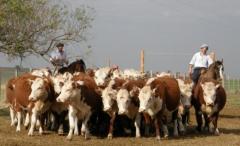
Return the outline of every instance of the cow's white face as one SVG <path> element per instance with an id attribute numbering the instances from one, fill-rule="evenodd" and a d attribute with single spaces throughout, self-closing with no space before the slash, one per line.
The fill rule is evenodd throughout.
<path id="1" fill-rule="evenodd" d="M 65 73 L 63 74 L 64 75 L 60 74 L 54 77 L 52 77 L 52 79 L 54 86 L 54 91 L 58 94 L 60 94 L 62 88 L 65 82 L 67 82 L 67 81 L 72 79 L 73 76 L 69 73 Z"/>
<path id="2" fill-rule="evenodd" d="M 193 83 L 184 83 L 184 81 L 180 79 L 177 79 L 181 93 L 181 101 L 182 105 L 186 108 L 190 108 L 191 104 L 191 100 L 193 85 Z"/>
<path id="3" fill-rule="evenodd" d="M 82 81 L 76 81 L 78 82 L 72 81 L 67 81 L 62 88 L 62 90 L 60 94 L 57 98 L 57 100 L 56 98 L 57 102 L 64 102 L 69 101 L 67 102 L 75 101 L 77 97 L 78 98 L 81 98 L 81 90 L 80 86 L 84 85 L 84 82 Z"/>
<path id="4" fill-rule="evenodd" d="M 139 95 L 139 99 L 140 103 L 139 112 L 142 112 L 147 110 L 153 106 L 154 102 L 154 92 L 156 91 L 151 90 L 150 86 L 147 86 L 143 87 L 140 91 Z"/>
<path id="5" fill-rule="evenodd" d="M 105 84 L 105 81 L 108 76 L 109 76 L 110 68 L 104 68 L 97 70 L 95 73 L 94 79 L 97 85 L 97 86 L 101 86 Z"/>
<path id="6" fill-rule="evenodd" d="M 102 100 L 104 108 L 103 110 L 105 111 L 109 111 L 112 107 L 113 105 L 116 101 L 117 91 L 111 88 L 107 88 L 109 87 L 105 88 L 102 92 Z"/>
<path id="7" fill-rule="evenodd" d="M 219 89 L 220 85 L 220 84 L 215 85 L 213 82 L 206 82 L 203 84 L 201 84 L 201 86 L 203 90 L 203 97 L 206 104 L 206 106 L 213 106 L 216 99 L 216 91 L 218 87 Z"/>
<path id="8" fill-rule="evenodd" d="M 31 92 L 29 96 L 29 100 L 34 101 L 41 99 L 43 99 L 47 98 L 48 94 L 48 92 L 46 88 L 45 87 L 45 83 L 43 78 L 38 78 L 33 81 L 32 82 L 31 88 Z"/>
<path id="9" fill-rule="evenodd" d="M 131 101 L 130 100 L 130 96 L 129 92 L 125 89 L 120 89 L 117 94 L 117 103 L 119 111 L 118 110 L 119 114 L 124 114 L 128 113 L 128 109 Z"/>

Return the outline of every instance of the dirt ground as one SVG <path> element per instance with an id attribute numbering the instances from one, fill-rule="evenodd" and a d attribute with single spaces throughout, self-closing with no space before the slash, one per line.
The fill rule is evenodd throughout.
<path id="1" fill-rule="evenodd" d="M 84 138 L 80 136 L 75 136 L 72 141 L 67 141 L 65 136 L 59 136 L 54 133 L 47 133 L 42 136 L 35 132 L 36 135 L 32 137 L 27 136 L 27 130 L 23 129 L 20 133 L 15 133 L 15 127 L 10 127 L 10 121 L 9 114 L 7 109 L 0 109 L 0 146 L 68 146 L 77 145 L 96 146 L 100 145 L 105 146 L 120 146 L 133 145 L 140 146 L 144 145 L 148 146 L 161 145 L 170 145 L 181 146 L 179 145 L 188 146 L 186 145 L 196 146 L 201 145 L 199 146 L 208 145 L 224 146 L 233 145 L 240 146 L 240 106 L 237 105 L 231 106 L 228 103 L 225 108 L 221 113 L 219 120 L 219 129 L 222 135 L 217 136 L 206 134 L 196 134 L 193 127 L 188 129 L 188 133 L 184 136 L 181 136 L 177 138 L 173 138 L 163 139 L 161 141 L 157 141 L 154 137 L 137 139 L 133 137 L 115 137 L 111 140 L 98 138 L 93 136 L 90 140 L 84 140 Z M 194 127 L 196 123 L 193 115 L 191 115 L 191 122 Z"/>

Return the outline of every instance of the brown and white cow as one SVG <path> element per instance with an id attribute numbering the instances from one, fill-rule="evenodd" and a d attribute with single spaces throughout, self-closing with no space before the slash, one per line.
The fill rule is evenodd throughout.
<path id="1" fill-rule="evenodd" d="M 95 74 L 94 79 L 98 87 L 99 86 L 105 86 L 107 83 L 111 78 L 112 74 L 114 70 L 113 68 L 107 67 L 103 67 L 105 68 L 101 68 L 95 71 Z"/>
<path id="2" fill-rule="evenodd" d="M 182 122 L 185 126 L 188 124 L 190 113 L 191 104 L 192 96 L 193 84 L 192 80 L 188 79 L 179 79 L 181 78 L 177 79 L 178 83 L 181 93 L 181 98 L 179 108 L 178 110 L 180 118 Z"/>
<path id="3" fill-rule="evenodd" d="M 9 80 L 6 86 L 6 101 L 10 106 L 11 125 L 13 125 L 17 120 L 17 126 L 16 130 L 17 132 L 20 131 L 22 115 L 23 111 L 24 111 L 28 110 L 29 106 L 30 108 L 32 104 L 28 99 L 29 94 L 30 96 L 31 88 L 31 84 L 29 81 L 29 79 L 33 80 L 37 78 L 37 77 L 32 75 L 28 73 L 26 73 L 19 77 L 14 78 Z M 28 125 L 29 120 L 27 114 L 26 120 L 24 125 Z M 17 115 L 17 117 L 15 120 L 15 116 Z"/>
<path id="4" fill-rule="evenodd" d="M 110 117 L 110 124 L 108 134 L 108 138 L 111 139 L 112 139 L 113 135 L 113 130 L 114 122 L 116 117 L 117 111 L 118 113 L 117 100 L 116 102 L 117 96 L 117 92 L 126 81 L 122 79 L 121 79 L 116 78 L 111 80 L 106 88 L 102 90 L 102 95 L 103 111 L 107 113 Z"/>
<path id="5" fill-rule="evenodd" d="M 140 104 L 139 108 L 139 112 L 143 112 L 149 114 L 154 121 L 154 123 L 156 131 L 156 137 L 159 141 L 160 139 L 160 130 L 159 132 L 160 127 L 159 123 L 161 122 L 161 128 L 162 126 L 166 137 L 168 135 L 168 131 L 166 125 L 169 120 L 174 120 L 174 135 L 176 136 L 178 135 L 177 120 L 177 111 L 180 100 L 180 90 L 177 82 L 176 79 L 167 77 L 167 78 L 162 77 L 164 78 L 153 78 L 149 79 L 147 83 L 140 91 L 139 96 Z M 172 116 L 171 118 L 169 117 Z"/>
<path id="6" fill-rule="evenodd" d="M 217 125 L 219 114 L 219 113 L 224 107 L 226 103 L 226 93 L 224 89 L 219 82 L 213 79 L 205 78 L 204 78 L 200 81 L 199 81 L 195 89 L 194 88 L 194 93 L 193 104 L 195 108 L 195 112 L 197 121 L 197 130 L 201 132 L 202 126 L 202 114 L 204 115 L 205 123 L 205 128 L 211 132 L 212 128 L 209 128 L 209 123 L 210 125 L 211 121 L 214 127 L 213 132 L 217 135 L 219 135 L 219 131 Z"/>
<path id="7" fill-rule="evenodd" d="M 34 80 L 30 80 L 31 84 L 31 91 L 28 99 L 34 104 L 32 108 L 28 109 L 31 114 L 31 126 L 29 130 L 28 135 L 31 136 L 33 135 L 34 130 L 37 120 L 37 119 L 41 119 L 40 121 L 41 127 L 40 125 L 39 133 L 41 134 L 43 133 L 43 129 L 42 128 L 44 123 L 40 117 L 42 115 L 48 111 L 55 100 L 54 91 L 54 89 L 50 79 L 48 78 L 44 78 L 38 77 Z"/>
<path id="8" fill-rule="evenodd" d="M 118 112 L 119 115 L 125 115 L 129 118 L 136 121 L 134 123 L 136 130 L 136 138 L 141 137 L 140 129 L 141 119 L 139 111 L 138 113 L 139 105 L 139 101 L 138 97 L 140 89 L 145 85 L 146 81 L 141 79 L 137 80 L 130 80 L 126 81 L 118 92 L 117 94 L 117 98 Z"/>
<path id="9" fill-rule="evenodd" d="M 92 78 L 85 74 L 82 74 L 78 76 L 74 76 L 72 80 L 67 81 L 62 88 L 60 95 L 57 97 L 57 101 L 60 102 L 67 103 L 69 106 L 69 114 L 68 112 L 69 118 L 69 123 L 70 129 L 68 134 L 67 139 L 71 140 L 77 120 L 79 119 L 83 120 L 82 124 L 81 133 L 85 135 L 85 139 L 88 139 L 90 135 L 89 130 L 87 123 L 88 124 L 89 119 L 93 112 L 97 112 L 102 110 L 102 104 L 101 97 L 98 93 L 97 90 L 97 86 L 95 82 Z"/>
<path id="10" fill-rule="evenodd" d="M 68 110 L 68 106 L 65 104 L 57 102 L 56 99 L 57 95 L 60 93 L 61 89 L 61 83 L 59 86 L 59 83 L 63 82 L 62 84 L 67 80 L 66 77 L 64 79 L 64 75 L 59 75 L 61 76 L 52 77 L 51 79 L 49 78 L 38 78 L 33 81 L 32 80 L 31 93 L 29 97 L 30 98 L 40 99 L 40 98 L 44 99 L 46 96 L 51 97 L 51 105 L 48 109 L 48 111 L 47 111 L 49 115 L 53 114 L 52 128 L 52 130 L 57 130 L 58 128 L 58 134 L 63 134 L 63 126 L 64 120 L 67 114 Z M 38 113 L 35 113 L 35 115 L 36 117 Z M 68 74 L 70 73 L 66 73 L 64 74 Z M 33 113 L 32 117 L 34 115 Z"/>

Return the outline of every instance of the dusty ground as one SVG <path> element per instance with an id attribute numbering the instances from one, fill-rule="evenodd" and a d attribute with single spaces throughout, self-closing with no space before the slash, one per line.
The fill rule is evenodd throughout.
<path id="1" fill-rule="evenodd" d="M 59 136 L 53 133 L 47 133 L 43 136 L 39 136 L 36 131 L 36 136 L 32 137 L 27 136 L 27 131 L 23 130 L 19 133 L 15 133 L 15 127 L 10 127 L 10 121 L 8 112 L 5 108 L 0 110 L 0 146 L 64 146 L 79 145 L 98 146 L 96 145 L 108 146 L 112 145 L 115 146 L 119 146 L 134 145 L 138 146 L 145 145 L 149 146 L 158 145 L 175 145 L 177 146 L 182 145 L 186 146 L 189 145 L 193 146 L 202 145 L 200 146 L 207 145 L 214 145 L 218 146 L 225 145 L 223 146 L 229 145 L 233 145 L 240 146 L 240 105 L 239 107 L 240 96 L 236 96 L 229 98 L 228 103 L 225 108 L 221 113 L 221 117 L 219 119 L 219 129 L 222 134 L 220 136 L 216 136 L 203 134 L 196 134 L 193 128 L 188 129 L 188 135 L 177 138 L 162 139 L 161 141 L 157 141 L 154 137 L 137 139 L 133 138 L 126 138 L 118 137 L 111 140 L 105 139 L 101 139 L 96 137 L 92 137 L 92 139 L 88 140 L 84 140 L 82 136 L 74 137 L 72 141 L 67 141 L 65 136 Z M 194 117 L 192 114 L 192 124 L 195 125 Z"/>

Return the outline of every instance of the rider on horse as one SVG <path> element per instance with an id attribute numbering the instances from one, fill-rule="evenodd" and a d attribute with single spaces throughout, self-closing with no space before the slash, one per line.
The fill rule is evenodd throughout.
<path id="1" fill-rule="evenodd" d="M 60 43 L 55 46 L 58 48 L 57 50 L 52 52 L 50 56 L 50 62 L 57 68 L 55 69 L 59 69 L 63 67 L 65 63 L 67 66 L 68 64 L 68 62 L 66 52 L 64 50 L 64 44 L 62 43 Z"/>
<path id="2" fill-rule="evenodd" d="M 201 74 L 201 70 L 204 69 L 206 69 L 213 63 L 214 59 L 212 56 L 216 54 L 214 54 L 210 56 L 207 55 L 208 48 L 209 48 L 207 44 L 203 44 L 200 48 L 200 52 L 195 53 L 191 60 L 189 64 L 189 68 L 188 72 L 191 79 L 193 80 L 194 84 L 197 84 L 199 78 Z"/>

